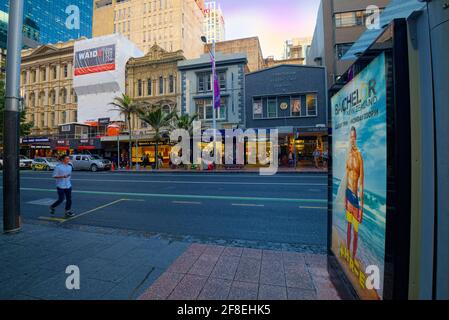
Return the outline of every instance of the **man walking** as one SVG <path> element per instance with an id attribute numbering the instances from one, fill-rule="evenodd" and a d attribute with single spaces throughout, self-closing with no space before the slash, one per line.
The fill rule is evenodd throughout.
<path id="1" fill-rule="evenodd" d="M 71 195 L 72 190 L 71 179 L 72 167 L 73 166 L 69 165 L 70 160 L 69 156 L 65 155 L 60 158 L 61 162 L 54 170 L 52 177 L 56 179 L 56 184 L 58 196 L 58 200 L 50 207 L 50 213 L 53 214 L 55 213 L 55 208 L 63 202 L 65 197 L 66 202 L 65 209 L 65 213 L 66 217 L 73 217 L 74 215 L 71 209 L 72 202 Z"/>

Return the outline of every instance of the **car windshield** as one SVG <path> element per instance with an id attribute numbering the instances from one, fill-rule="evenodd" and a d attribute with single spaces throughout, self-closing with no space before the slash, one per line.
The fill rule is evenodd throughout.
<path id="1" fill-rule="evenodd" d="M 93 156 L 90 156 L 92 160 L 100 160 L 101 158 L 100 157 L 96 155 L 91 155 Z"/>
<path id="2" fill-rule="evenodd" d="M 55 158 L 47 158 L 47 161 L 52 163 L 56 163 L 59 161 Z"/>

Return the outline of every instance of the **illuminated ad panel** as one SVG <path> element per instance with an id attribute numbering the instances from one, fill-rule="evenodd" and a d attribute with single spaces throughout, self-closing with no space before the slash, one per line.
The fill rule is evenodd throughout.
<path id="1" fill-rule="evenodd" d="M 332 98 L 333 162 L 332 201 L 332 250 L 343 270 L 361 299 L 383 299 L 383 286 L 384 282 L 387 199 L 387 109 L 386 86 L 386 68 L 385 55 L 383 52 Z"/>
<path id="2" fill-rule="evenodd" d="M 116 67 L 115 62 L 116 51 L 115 44 L 100 47 L 81 51 L 75 53 L 75 76 L 85 75 L 89 74 L 102 72 L 115 70 Z"/>

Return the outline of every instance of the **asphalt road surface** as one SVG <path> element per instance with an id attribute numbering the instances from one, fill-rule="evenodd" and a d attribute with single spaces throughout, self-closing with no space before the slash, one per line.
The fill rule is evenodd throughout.
<path id="1" fill-rule="evenodd" d="M 104 227 L 159 234 L 166 236 L 228 242 L 243 241 L 283 244 L 324 248 L 326 244 L 327 212 L 327 177 L 323 175 L 292 174 L 286 173 L 265 177 L 254 174 L 229 173 L 219 174 L 175 173 L 142 174 L 99 172 L 74 172 L 72 176 L 74 210 L 78 216 L 67 220 L 63 219 L 63 205 L 57 208 L 56 216 L 50 216 L 48 207 L 56 198 L 55 183 L 50 173 L 21 171 L 21 212 L 24 222 L 34 220 L 56 224 Z M 0 205 L 3 209 L 3 192 L 0 192 Z"/>

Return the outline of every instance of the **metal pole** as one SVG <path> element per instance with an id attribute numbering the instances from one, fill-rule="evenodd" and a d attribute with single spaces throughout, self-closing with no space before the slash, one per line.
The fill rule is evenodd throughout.
<path id="1" fill-rule="evenodd" d="M 117 167 L 120 171 L 121 168 L 120 163 L 120 132 L 117 136 Z"/>
<path id="2" fill-rule="evenodd" d="M 11 233 L 20 231 L 21 227 L 20 208 L 20 187 L 19 164 L 19 137 L 20 87 L 20 71 L 22 40 L 23 14 L 24 0 L 11 0 L 10 4 L 7 47 L 6 76 L 6 89 L 4 119 L 4 164 L 3 187 L 3 227 L 5 233 Z"/>

